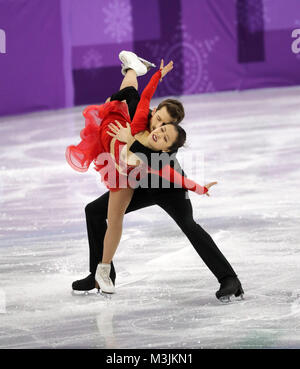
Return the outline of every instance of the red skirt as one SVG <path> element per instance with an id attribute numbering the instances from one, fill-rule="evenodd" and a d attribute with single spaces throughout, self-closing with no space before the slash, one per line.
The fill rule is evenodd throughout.
<path id="1" fill-rule="evenodd" d="M 134 167 L 128 166 L 120 160 L 120 152 L 125 144 L 117 140 L 115 143 L 115 159 L 110 155 L 110 144 L 113 137 L 107 134 L 109 123 L 115 123 L 115 120 L 119 121 L 122 126 L 126 128 L 126 122 L 131 123 L 127 103 L 118 101 L 113 101 L 100 105 L 91 105 L 85 108 L 83 112 L 85 119 L 85 126 L 80 133 L 81 142 L 77 146 L 72 145 L 67 147 L 66 152 L 66 159 L 70 166 L 76 171 L 83 172 L 87 171 L 92 161 L 95 165 L 94 169 L 100 173 L 102 180 L 109 190 L 116 191 L 122 188 L 130 186 L 127 175 L 120 174 L 115 165 L 116 163 L 129 174 Z"/>

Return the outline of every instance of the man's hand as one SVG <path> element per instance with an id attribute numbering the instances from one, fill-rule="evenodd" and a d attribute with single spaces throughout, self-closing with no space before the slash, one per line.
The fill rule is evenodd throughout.
<path id="1" fill-rule="evenodd" d="M 219 182 L 212 182 L 206 185 L 204 186 L 209 190 L 210 187 L 218 183 Z M 206 191 L 205 195 L 209 196 L 211 195 L 207 192 Z"/>
<path id="2" fill-rule="evenodd" d="M 160 81 L 162 81 L 162 78 L 169 72 L 173 69 L 173 61 L 170 61 L 164 68 L 164 62 L 162 58 L 161 60 L 160 68 L 161 72 L 161 77 Z"/>
<path id="3" fill-rule="evenodd" d="M 127 121 L 126 126 L 126 128 L 121 125 L 116 119 L 115 121 L 117 125 L 111 123 L 108 125 L 109 129 L 114 133 L 112 133 L 109 131 L 107 131 L 107 135 L 108 134 L 113 137 L 114 137 L 120 141 L 126 143 L 130 147 L 134 141 L 135 140 L 131 133 L 131 128 L 129 123 Z"/>

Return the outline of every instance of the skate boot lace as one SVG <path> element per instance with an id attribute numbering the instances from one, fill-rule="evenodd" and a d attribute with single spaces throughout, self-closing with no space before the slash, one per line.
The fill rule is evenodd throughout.
<path id="1" fill-rule="evenodd" d="M 109 284 L 110 284 L 112 283 L 110 278 L 109 273 L 110 271 L 107 269 L 103 269 L 102 277 L 105 281 L 106 282 Z"/>

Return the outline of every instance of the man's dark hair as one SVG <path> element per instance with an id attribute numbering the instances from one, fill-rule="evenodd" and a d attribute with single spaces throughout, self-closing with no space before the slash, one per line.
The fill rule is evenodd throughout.
<path id="1" fill-rule="evenodd" d="M 173 120 L 174 123 L 179 124 L 183 119 L 185 115 L 184 108 L 181 102 L 175 99 L 164 99 L 157 107 L 157 111 L 164 107 L 166 107 L 167 111 Z"/>
<path id="2" fill-rule="evenodd" d="M 170 153 L 176 152 L 178 148 L 182 147 L 185 144 L 186 140 L 186 133 L 184 129 L 182 127 L 175 123 L 170 123 L 168 124 L 172 124 L 177 132 L 177 137 L 174 143 L 168 148 Z"/>

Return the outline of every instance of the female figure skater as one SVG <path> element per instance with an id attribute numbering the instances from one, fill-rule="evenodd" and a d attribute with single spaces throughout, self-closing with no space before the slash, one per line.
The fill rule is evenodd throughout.
<path id="1" fill-rule="evenodd" d="M 162 59 L 160 68 L 153 76 L 143 92 L 134 117 L 131 122 L 126 102 L 112 101 L 99 106 L 95 105 L 88 106 L 83 113 L 87 124 L 80 134 L 82 141 L 76 146 L 69 146 L 66 151 L 66 159 L 73 169 L 80 171 L 86 171 L 93 160 L 96 170 L 100 172 L 103 181 L 110 191 L 107 217 L 108 225 L 104 240 L 104 246 L 102 262 L 98 264 L 95 278 L 102 292 L 109 293 L 115 293 L 115 288 L 109 276 L 110 274 L 111 262 L 121 238 L 123 219 L 124 215 L 133 195 L 134 188 L 130 187 L 128 176 L 132 170 L 140 164 L 138 157 L 128 151 L 127 145 L 117 140 L 112 133 L 108 132 L 112 122 L 117 121 L 120 126 L 125 127 L 129 121 L 132 135 L 143 144 L 155 151 L 170 151 L 175 150 L 182 146 L 186 139 L 186 133 L 180 126 L 173 123 L 166 124 L 163 128 L 163 136 L 160 127 L 150 133 L 147 130 L 150 102 L 159 82 L 173 67 L 172 61 L 164 67 Z M 167 165 L 158 174 L 186 188 L 201 194 L 207 193 L 208 190 L 215 182 L 203 187 L 183 176 Z M 110 153 L 111 160 L 101 158 L 101 154 Z M 121 186 L 121 181 L 124 186 L 124 179 L 127 187 Z M 103 163 L 108 161 L 108 165 Z"/>

